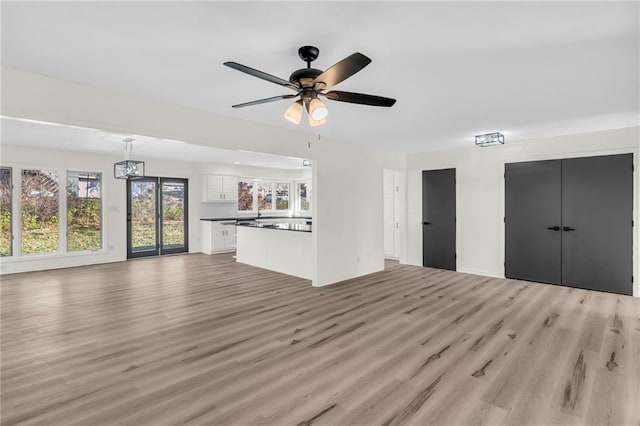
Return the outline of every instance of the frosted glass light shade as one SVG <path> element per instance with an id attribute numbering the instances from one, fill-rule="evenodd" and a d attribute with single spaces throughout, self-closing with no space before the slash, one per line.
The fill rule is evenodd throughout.
<path id="1" fill-rule="evenodd" d="M 309 114 L 311 118 L 316 121 L 320 121 L 325 119 L 328 114 L 328 109 L 319 99 L 315 98 L 310 101 L 309 107 Z"/>
<path id="2" fill-rule="evenodd" d="M 316 120 L 315 121 L 311 115 L 309 115 L 309 123 L 311 127 L 316 127 L 326 123 L 326 119 Z"/>
<path id="3" fill-rule="evenodd" d="M 288 120 L 295 124 L 299 124 L 301 120 L 303 112 L 302 100 L 298 100 L 290 105 L 285 112 L 284 117 Z"/>

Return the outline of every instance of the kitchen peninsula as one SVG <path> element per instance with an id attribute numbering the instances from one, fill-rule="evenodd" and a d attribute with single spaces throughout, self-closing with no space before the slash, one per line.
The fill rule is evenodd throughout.
<path id="1" fill-rule="evenodd" d="M 314 265 L 313 260 L 312 225 L 308 224 L 281 222 L 245 221 L 238 220 L 236 231 L 237 240 L 236 247 L 236 261 L 242 263 L 306 279 L 311 279 Z"/>

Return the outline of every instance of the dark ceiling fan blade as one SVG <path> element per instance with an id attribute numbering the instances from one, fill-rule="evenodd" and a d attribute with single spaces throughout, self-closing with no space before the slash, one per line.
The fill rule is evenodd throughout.
<path id="1" fill-rule="evenodd" d="M 293 94 L 289 95 L 284 95 L 271 97 L 244 103 L 238 104 L 231 106 L 234 108 L 238 108 L 272 102 L 285 99 L 290 99 L 295 97 L 299 95 L 296 94 Z"/>
<path id="2" fill-rule="evenodd" d="M 318 89 L 324 89 L 332 87 L 348 78 L 362 69 L 370 63 L 371 59 L 360 53 L 355 53 L 330 67 L 317 77 L 314 80 L 315 83 L 323 83 L 325 84 Z"/>
<path id="3" fill-rule="evenodd" d="M 288 81 L 272 75 L 252 68 L 235 62 L 224 62 L 224 65 L 236 70 L 240 71 L 255 77 L 283 86 L 288 87 L 292 89 L 298 91 L 298 86 Z"/>
<path id="4" fill-rule="evenodd" d="M 328 99 L 336 101 L 367 105 L 385 107 L 390 107 L 397 103 L 395 99 L 372 95 L 341 91 L 331 91 L 321 95 L 324 95 Z"/>

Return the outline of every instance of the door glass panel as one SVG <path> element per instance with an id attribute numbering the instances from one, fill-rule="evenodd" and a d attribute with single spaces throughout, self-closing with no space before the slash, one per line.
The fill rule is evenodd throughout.
<path id="1" fill-rule="evenodd" d="M 184 247 L 185 243 L 185 184 L 181 182 L 163 182 L 162 185 L 162 246 L 163 250 L 179 248 Z"/>
<path id="2" fill-rule="evenodd" d="M 156 191 L 157 183 L 148 181 L 131 181 L 131 247 L 133 253 L 148 251 L 155 251 L 157 247 L 156 222 L 157 213 L 156 208 L 157 204 Z"/>

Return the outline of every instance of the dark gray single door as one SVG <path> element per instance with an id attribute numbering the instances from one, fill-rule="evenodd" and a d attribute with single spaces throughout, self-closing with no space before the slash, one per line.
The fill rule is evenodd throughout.
<path id="1" fill-rule="evenodd" d="M 423 207 L 422 211 L 423 247 L 423 266 L 452 270 L 456 270 L 456 190 L 455 169 L 442 169 L 444 170 L 423 171 L 422 178 L 422 197 Z"/>
<path id="2" fill-rule="evenodd" d="M 632 294 L 632 233 L 633 189 L 632 154 L 624 154 L 563 160 L 562 187 L 563 197 L 562 220 L 563 230 L 562 281 L 564 285 L 630 295 Z"/>
<path id="3" fill-rule="evenodd" d="M 561 262 L 562 243 L 561 220 L 561 160 L 551 160 L 508 164 L 505 165 L 505 276 L 511 278 L 557 284 L 562 283 Z"/>

